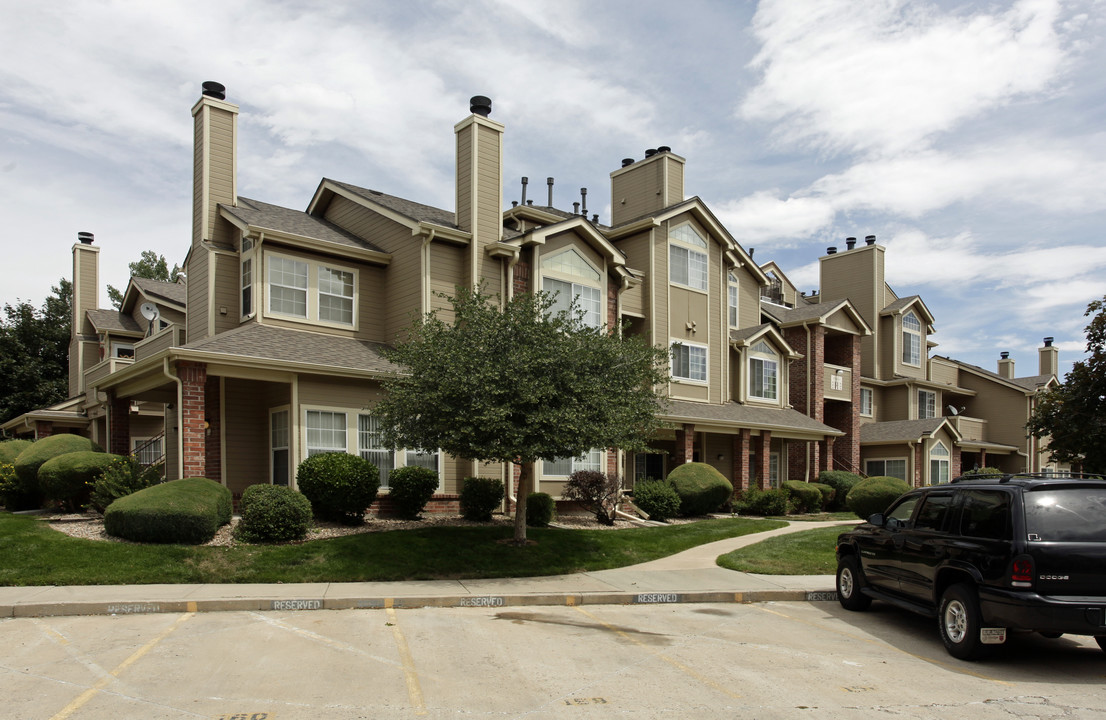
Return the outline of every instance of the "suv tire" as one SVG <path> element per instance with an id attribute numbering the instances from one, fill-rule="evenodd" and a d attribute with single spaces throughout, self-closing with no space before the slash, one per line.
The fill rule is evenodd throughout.
<path id="1" fill-rule="evenodd" d="M 978 599 L 973 587 L 965 583 L 958 583 L 947 588 L 942 595 L 937 619 L 940 636 L 948 652 L 954 657 L 965 660 L 979 659 L 986 654 L 987 647 L 983 645 L 980 639 L 981 618 Z"/>
<path id="2" fill-rule="evenodd" d="M 847 555 L 841 559 L 838 567 L 836 581 L 839 604 L 844 608 L 851 611 L 862 611 L 868 609 L 872 602 L 872 598 L 864 594 L 861 589 L 865 585 L 856 557 L 852 555 Z"/>

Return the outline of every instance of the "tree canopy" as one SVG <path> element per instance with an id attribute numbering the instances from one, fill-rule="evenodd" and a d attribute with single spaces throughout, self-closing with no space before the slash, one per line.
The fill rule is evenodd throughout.
<path id="1" fill-rule="evenodd" d="M 141 253 L 140 260 L 128 264 L 131 277 L 136 277 L 166 282 L 177 282 L 183 270 L 175 264 L 170 272 L 166 258 L 151 250 L 146 250 Z M 123 300 L 123 292 L 109 284 L 107 288 L 108 295 L 115 308 L 120 308 Z"/>
<path id="2" fill-rule="evenodd" d="M 658 426 L 659 399 L 655 389 L 667 380 L 667 351 L 612 330 L 584 326 L 577 307 L 568 312 L 552 312 L 554 298 L 543 293 L 516 295 L 505 303 L 479 292 L 461 290 L 449 299 L 454 313 L 450 323 L 433 313 L 413 324 L 407 339 L 385 354 L 405 371 L 385 382 L 386 396 L 373 410 L 383 421 L 386 442 L 400 448 L 440 449 L 459 458 L 510 463 L 520 466 L 515 522 L 515 541 L 525 542 L 525 501 L 531 485 L 531 464 L 539 460 L 581 456 L 594 448 L 643 449 Z"/>
<path id="3" fill-rule="evenodd" d="M 1091 301 L 1084 315 L 1093 317 L 1085 329 L 1088 358 L 1076 362 L 1061 384 L 1042 393 L 1027 426 L 1033 436 L 1046 440 L 1051 457 L 1055 461 L 1081 465 L 1085 473 L 1106 473 L 1106 295 L 1101 300 Z"/>
<path id="4" fill-rule="evenodd" d="M 66 399 L 68 392 L 68 355 L 71 319 L 71 283 L 63 277 L 39 310 L 28 301 L 17 301 L 15 305 L 5 303 L 3 316 L 0 320 L 0 424 L 29 411 L 47 406 Z"/>

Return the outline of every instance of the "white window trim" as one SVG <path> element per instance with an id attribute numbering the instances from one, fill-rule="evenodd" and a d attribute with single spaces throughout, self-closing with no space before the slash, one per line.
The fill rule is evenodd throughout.
<path id="1" fill-rule="evenodd" d="M 135 357 L 135 344 L 132 342 L 125 342 L 112 340 L 110 343 L 110 357 L 113 358 L 128 360 L 133 360 Z M 124 349 L 129 350 L 130 352 L 130 357 L 120 357 L 119 351 Z"/>
<path id="2" fill-rule="evenodd" d="M 263 317 L 323 327 L 347 330 L 356 330 L 359 322 L 359 285 L 360 275 L 356 267 L 334 262 L 324 261 L 270 250 L 264 253 L 265 275 L 263 285 L 266 292 L 261 304 Z M 305 263 L 307 266 L 306 317 L 276 312 L 270 308 L 271 264 L 273 258 Z M 321 268 L 351 273 L 353 278 L 352 321 L 350 324 L 319 320 L 319 272 Z M 257 270 L 258 263 L 254 262 L 252 283 L 255 289 L 253 300 L 255 314 L 259 306 Z"/>
<path id="3" fill-rule="evenodd" d="M 911 468 L 907 457 L 872 457 L 870 458 L 865 458 L 863 462 L 865 475 L 872 476 L 868 471 L 868 464 L 874 462 L 882 462 L 886 464 L 887 462 L 902 461 L 904 468 L 904 475 L 909 476 Z M 909 478 L 904 478 L 905 482 L 910 482 Z"/>
<path id="4" fill-rule="evenodd" d="M 934 463 L 944 464 L 944 470 L 945 482 L 951 481 L 951 453 L 944 443 L 938 440 L 931 447 L 929 451 L 929 476 L 928 481 L 930 485 L 941 484 L 941 477 L 933 478 L 933 472 Z M 938 454 L 938 449 L 944 452 L 944 455 Z M 940 477 L 940 470 L 938 473 Z"/>
<path id="5" fill-rule="evenodd" d="M 901 327 L 902 331 L 901 338 L 902 345 L 900 358 L 903 364 L 912 367 L 920 367 L 922 363 L 923 351 L 923 330 L 920 319 L 912 310 L 902 316 Z M 907 335 L 917 338 L 917 363 L 906 359 L 907 347 L 906 339 Z M 918 324 L 918 329 L 907 328 L 906 322 L 908 317 L 913 317 Z"/>
<path id="6" fill-rule="evenodd" d="M 274 451 L 285 448 L 288 452 L 288 470 L 287 487 L 295 488 L 295 464 L 292 452 L 293 425 L 290 405 L 275 406 L 269 409 L 268 436 L 269 453 L 268 462 L 269 469 L 268 480 L 272 485 L 275 469 L 273 459 Z M 288 426 L 287 430 L 288 438 L 288 446 L 284 448 L 273 445 L 272 428 L 272 415 L 285 411 L 288 415 Z"/>
<path id="7" fill-rule="evenodd" d="M 860 402 L 859 415 L 866 417 L 874 417 L 874 390 L 871 388 L 860 387 Z M 865 413 L 865 408 L 864 399 L 866 393 L 869 399 L 867 410 Z"/>
<path id="8" fill-rule="evenodd" d="M 561 294 L 560 292 L 552 293 L 545 288 L 545 281 L 550 280 L 570 285 L 570 291 L 573 295 L 569 302 L 576 302 L 578 307 L 585 310 L 583 318 L 583 326 L 601 328 L 605 327 L 604 317 L 603 287 L 579 282 L 579 278 L 571 279 L 552 273 L 542 275 L 542 290 L 552 296 Z M 585 288 L 597 291 L 598 295 L 597 324 L 587 323 L 587 312 L 579 298 L 581 294 L 579 289 Z"/>
<path id="9" fill-rule="evenodd" d="M 571 458 L 571 468 L 569 474 L 565 475 L 561 475 L 549 474 L 545 472 L 545 467 L 547 462 L 555 462 L 556 460 L 552 461 L 542 460 L 541 467 L 541 478 L 566 478 L 570 477 L 572 473 L 583 468 L 577 468 L 576 463 L 580 461 L 580 458 Z M 606 473 L 607 454 L 606 450 L 594 448 L 588 452 L 599 452 L 599 472 Z"/>
<path id="10" fill-rule="evenodd" d="M 710 376 L 710 361 L 709 346 L 675 338 L 670 340 L 670 379 L 675 382 L 704 386 L 708 385 Z M 675 375 L 676 370 L 675 363 L 672 358 L 673 353 L 677 344 L 690 348 L 702 349 L 704 357 L 704 379 L 701 380 L 689 377 L 684 377 Z M 690 354 L 689 356 L 689 371 L 690 369 Z"/>
<path id="11" fill-rule="evenodd" d="M 241 253 L 239 267 L 240 272 L 239 297 L 240 320 L 245 320 L 256 316 L 258 308 L 258 293 L 260 270 L 258 260 L 260 254 L 255 251 L 256 244 L 248 238 L 244 238 L 242 243 L 245 248 Z M 244 312 L 243 297 L 247 288 L 250 292 L 250 301 L 251 307 L 250 312 Z M 245 284 L 244 270 L 246 262 L 250 262 L 250 285 Z"/>
<path id="12" fill-rule="evenodd" d="M 770 355 L 762 351 L 754 350 L 755 345 L 750 347 L 746 358 L 747 394 L 750 400 L 766 403 L 779 404 L 783 392 L 782 383 L 783 385 L 781 354 L 773 348 Z M 753 365 L 754 359 L 763 362 L 771 362 L 775 364 L 775 397 L 767 397 L 754 394 L 753 383 L 754 378 Z M 761 340 L 757 344 L 763 342 L 768 345 L 766 341 Z"/>
<path id="13" fill-rule="evenodd" d="M 689 221 L 676 226 L 668 234 L 669 243 L 668 260 L 669 265 L 668 269 L 669 283 L 695 292 L 708 294 L 710 285 L 710 269 L 709 240 L 697 229 Z M 688 272 L 687 278 L 688 282 L 681 282 L 673 278 L 672 263 L 672 248 L 683 250 L 689 253 L 687 266 Z M 699 287 L 690 284 L 691 276 L 691 252 L 702 255 L 705 260 L 705 266 L 703 277 L 705 287 Z M 707 247 L 701 247 L 697 245 L 683 241 L 674 237 L 675 231 L 684 226 L 689 227 L 705 241 Z"/>
<path id="14" fill-rule="evenodd" d="M 157 436 L 131 436 L 131 442 L 130 455 L 134 457 L 136 461 L 141 461 L 136 454 L 137 449 Z M 162 455 L 165 455 L 165 443 L 164 436 L 161 437 L 161 447 Z"/>
<path id="15" fill-rule="evenodd" d="M 727 284 L 727 315 L 728 327 L 732 329 L 736 329 L 740 327 L 740 287 L 736 282 L 729 281 Z"/>
<path id="16" fill-rule="evenodd" d="M 916 393 L 917 411 L 917 419 L 929 419 L 937 417 L 937 395 L 936 391 L 922 389 L 918 389 Z M 923 403 L 922 398 L 923 394 L 931 397 L 933 401 L 932 406 L 933 414 L 929 415 L 923 414 L 923 410 L 928 407 L 928 403 Z"/>

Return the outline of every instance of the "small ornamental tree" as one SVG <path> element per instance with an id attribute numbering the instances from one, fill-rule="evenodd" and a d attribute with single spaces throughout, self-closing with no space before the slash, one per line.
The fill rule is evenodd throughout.
<path id="1" fill-rule="evenodd" d="M 594 448 L 619 448 L 629 451 L 642 450 L 658 426 L 656 416 L 660 406 L 656 390 L 667 378 L 667 349 L 650 346 L 637 337 L 623 337 L 619 330 L 587 327 L 575 302 L 569 312 L 553 312 L 554 299 L 545 293 L 519 294 L 507 301 L 461 288 L 455 297 L 447 297 L 453 308 L 450 321 L 433 312 L 413 324 L 406 340 L 384 354 L 403 370 L 384 382 L 387 394 L 374 410 L 383 420 L 386 443 L 395 447 L 438 448 L 458 458 L 513 463 L 519 467 L 514 542 L 526 543 L 526 500 L 532 489 L 532 465 L 539 460 L 581 456 Z"/>
<path id="2" fill-rule="evenodd" d="M 562 499 L 577 502 L 586 510 L 594 514 L 599 524 L 613 526 L 618 505 L 622 492 L 622 479 L 616 474 L 607 474 L 592 470 L 579 470 L 571 474 L 562 491 Z"/>

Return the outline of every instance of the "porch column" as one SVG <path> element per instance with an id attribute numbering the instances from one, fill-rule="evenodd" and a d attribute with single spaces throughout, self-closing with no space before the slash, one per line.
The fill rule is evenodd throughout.
<path id="1" fill-rule="evenodd" d="M 733 474 L 735 491 L 743 491 L 749 488 L 751 431 L 747 428 L 742 428 L 733 438 Z"/>
<path id="2" fill-rule="evenodd" d="M 180 430 L 183 443 L 183 468 L 185 477 L 202 477 L 206 475 L 207 468 L 205 422 L 206 383 L 207 379 L 206 364 L 200 363 L 182 362 L 177 365 L 178 376 L 182 383 L 182 399 Z"/>
<path id="3" fill-rule="evenodd" d="M 50 421 L 45 421 L 39 420 L 35 422 L 35 438 L 36 440 L 48 437 L 54 434 L 53 427 L 53 423 Z"/>
<path id="4" fill-rule="evenodd" d="M 676 430 L 676 439 L 675 460 L 677 465 L 681 465 L 693 461 L 694 455 L 695 432 L 693 424 L 684 424 L 681 429 Z"/>
<path id="5" fill-rule="evenodd" d="M 824 439 L 825 440 L 817 444 L 824 445 L 821 460 L 819 466 L 820 471 L 828 471 L 833 470 L 834 444 L 837 437 L 829 436 Z"/>
<path id="6" fill-rule="evenodd" d="M 962 453 L 961 448 L 957 445 L 953 445 L 950 460 L 950 480 L 959 476 L 962 471 Z"/>
<path id="7" fill-rule="evenodd" d="M 987 459 L 986 450 L 982 447 L 979 452 L 979 459 L 980 467 L 987 467 Z"/>
<path id="8" fill-rule="evenodd" d="M 124 398 L 113 397 L 110 404 L 109 431 L 109 451 L 114 454 L 125 456 L 129 455 L 131 451 L 130 442 L 130 401 Z"/>
<path id="9" fill-rule="evenodd" d="M 757 487 L 763 490 L 770 488 L 770 458 L 771 432 L 767 430 L 762 430 L 759 439 L 757 453 Z"/>

